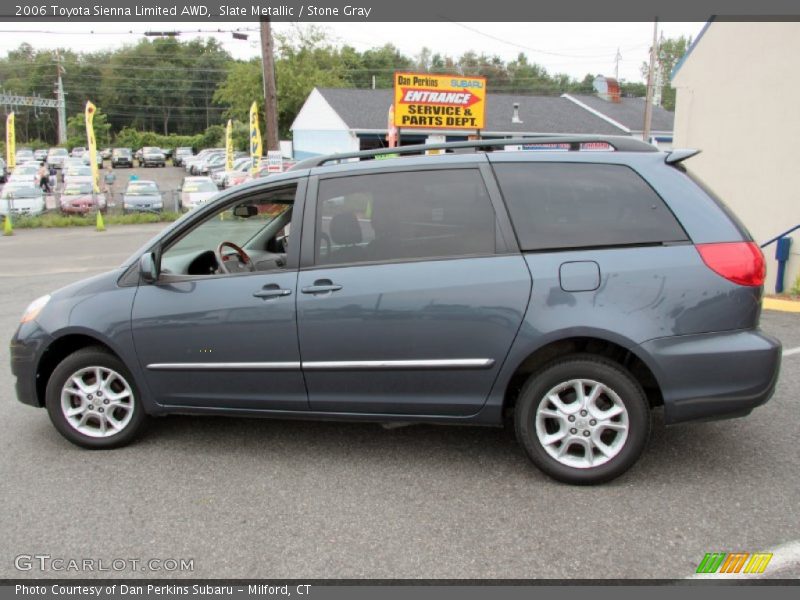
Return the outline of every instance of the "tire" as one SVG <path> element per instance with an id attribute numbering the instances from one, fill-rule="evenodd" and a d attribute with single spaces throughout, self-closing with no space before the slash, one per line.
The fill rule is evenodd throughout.
<path id="1" fill-rule="evenodd" d="M 52 373 L 46 387 L 46 405 L 49 416 L 56 429 L 70 442 L 89 449 L 109 449 L 123 446 L 129 443 L 140 433 L 146 420 L 146 416 L 138 389 L 128 369 L 116 356 L 99 347 L 90 347 L 76 351 L 61 362 Z M 96 386 L 98 369 L 104 382 L 99 391 Z M 64 413 L 70 408 L 83 410 L 70 417 Z M 76 381 L 80 381 L 85 390 L 81 393 Z M 108 396 L 101 399 L 102 405 L 98 404 L 98 394 Z M 113 393 L 115 398 L 107 397 Z M 85 422 L 80 420 L 86 415 Z"/>
<path id="2" fill-rule="evenodd" d="M 531 376 L 520 391 L 515 410 L 515 427 L 517 439 L 533 463 L 548 476 L 565 483 L 580 485 L 589 485 L 607 482 L 623 474 L 637 461 L 648 441 L 651 428 L 651 416 L 649 404 L 641 387 L 625 368 L 605 357 L 583 354 L 556 360 Z M 582 388 L 584 401 L 577 394 Z M 609 417 L 601 418 L 602 413 L 608 413 Z M 559 400 L 559 406 L 552 400 Z"/>

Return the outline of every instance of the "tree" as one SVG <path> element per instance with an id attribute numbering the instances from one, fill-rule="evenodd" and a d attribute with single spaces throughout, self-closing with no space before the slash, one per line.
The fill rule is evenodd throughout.
<path id="1" fill-rule="evenodd" d="M 686 53 L 691 45 L 692 41 L 691 37 L 681 36 L 677 38 L 668 38 L 660 40 L 657 50 L 657 56 L 663 77 L 662 98 L 661 105 L 668 110 L 673 111 L 675 107 L 675 90 L 671 85 L 670 80 L 672 71 L 677 63 Z M 644 79 L 647 80 L 649 72 L 649 62 L 643 62 L 641 68 L 641 72 Z"/>
<path id="2" fill-rule="evenodd" d="M 81 112 L 72 116 L 67 119 L 67 147 L 88 147 L 88 143 L 86 130 L 85 111 Z M 93 125 L 98 152 L 102 148 L 110 146 L 111 142 L 111 125 L 108 121 L 106 114 L 97 108 L 93 120 Z"/>

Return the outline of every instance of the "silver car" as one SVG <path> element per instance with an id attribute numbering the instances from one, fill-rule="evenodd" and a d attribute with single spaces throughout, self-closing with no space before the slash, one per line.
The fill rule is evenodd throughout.
<path id="1" fill-rule="evenodd" d="M 123 213 L 128 212 L 160 212 L 163 208 L 163 199 L 157 184 L 153 181 L 147 180 L 135 180 L 129 182 L 127 188 L 123 194 L 122 205 Z"/>

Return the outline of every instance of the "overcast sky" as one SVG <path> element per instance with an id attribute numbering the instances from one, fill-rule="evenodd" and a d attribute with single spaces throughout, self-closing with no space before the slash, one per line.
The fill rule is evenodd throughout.
<path id="1" fill-rule="evenodd" d="M 349 44 L 361 51 L 390 42 L 407 55 L 415 57 L 424 45 L 436 52 L 455 57 L 468 50 L 494 55 L 510 61 L 523 51 L 534 62 L 544 65 L 550 73 L 565 73 L 579 79 L 587 73 L 613 75 L 617 48 L 621 54 L 619 77 L 629 81 L 641 81 L 640 65 L 646 60 L 653 33 L 653 23 L 467 23 L 442 22 L 434 23 L 320 23 L 338 45 Z M 201 36 L 215 36 L 234 57 L 245 59 L 259 54 L 258 34 L 250 31 L 250 39 L 246 41 L 232 40 L 230 29 L 256 29 L 257 23 L 158 23 L 151 25 L 143 23 L 41 23 L 0 23 L 0 51 L 3 55 L 25 41 L 37 48 L 67 47 L 76 50 L 94 51 L 134 43 L 144 31 L 152 29 L 182 31 L 181 40 Z M 665 37 L 690 36 L 695 39 L 704 23 L 663 23 L 659 26 Z M 287 23 L 273 23 L 274 31 L 286 31 L 295 25 Z M 198 29 L 207 30 L 220 28 L 226 33 L 196 33 Z"/>

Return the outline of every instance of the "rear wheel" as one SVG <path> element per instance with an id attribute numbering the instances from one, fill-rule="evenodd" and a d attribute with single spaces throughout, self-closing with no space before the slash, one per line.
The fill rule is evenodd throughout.
<path id="1" fill-rule="evenodd" d="M 626 472 L 640 456 L 649 438 L 651 423 L 649 404 L 638 382 L 620 365 L 606 358 L 587 355 L 577 355 L 554 362 L 530 377 L 521 391 L 516 405 L 515 424 L 517 438 L 534 464 L 554 479 L 570 484 L 593 484 L 606 482 Z"/>
<path id="2" fill-rule="evenodd" d="M 79 350 L 65 358 L 52 373 L 46 389 L 46 406 L 51 420 L 58 431 L 69 441 L 87 448 L 98 449 L 119 447 L 132 441 L 142 428 L 146 417 L 135 382 L 124 364 L 114 355 L 101 348 L 92 347 Z"/>

